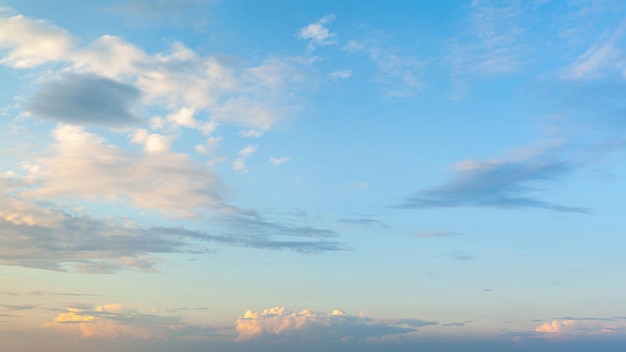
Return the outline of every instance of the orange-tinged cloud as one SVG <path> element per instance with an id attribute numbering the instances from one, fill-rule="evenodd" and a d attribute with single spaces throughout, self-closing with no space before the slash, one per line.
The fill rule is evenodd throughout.
<path id="1" fill-rule="evenodd" d="M 618 322 L 607 320 L 587 320 L 583 319 L 579 320 L 567 319 L 562 319 L 544 323 L 535 329 L 535 332 L 547 334 L 554 336 L 564 335 L 579 336 L 599 335 L 610 334 L 614 334 L 626 331 L 626 323 Z"/>
<path id="2" fill-rule="evenodd" d="M 144 315 L 140 313 L 135 309 L 121 304 L 104 304 L 106 305 L 97 306 L 92 309 L 68 308 L 66 312 L 59 314 L 54 320 L 54 322 L 45 324 L 46 327 L 53 327 L 80 333 L 80 337 L 89 338 L 129 338 L 145 340 L 160 340 L 168 338 L 168 330 L 180 329 L 177 319 L 171 319 L 171 317 L 161 317 L 154 315 Z"/>
<path id="3" fill-rule="evenodd" d="M 360 316 L 353 316 L 335 308 L 331 313 L 321 313 L 305 309 L 298 313 L 289 310 L 283 307 L 275 307 L 261 311 L 248 310 L 236 323 L 236 329 L 238 334 L 237 341 L 249 340 L 264 337 L 273 337 L 280 336 L 284 338 L 316 340 L 326 339 L 331 340 L 360 339 L 381 338 L 381 337 L 417 331 L 412 327 L 406 327 L 400 322 L 391 323 Z"/>

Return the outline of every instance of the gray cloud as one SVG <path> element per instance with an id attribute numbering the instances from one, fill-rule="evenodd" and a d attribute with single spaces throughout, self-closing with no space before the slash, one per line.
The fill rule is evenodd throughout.
<path id="1" fill-rule="evenodd" d="M 93 74 L 66 74 L 60 78 L 43 83 L 38 91 L 27 101 L 27 109 L 38 116 L 74 125 L 96 125 L 110 127 L 123 127 L 138 123 L 140 118 L 132 111 L 140 96 L 140 92 L 136 87 Z"/>
<path id="2" fill-rule="evenodd" d="M 237 319 L 236 327 L 238 334 L 237 341 L 255 340 L 266 341 L 298 341 L 302 342 L 363 340 L 418 331 L 413 327 L 407 327 L 401 325 L 410 325 L 409 323 L 420 326 L 431 325 L 430 323 L 419 320 L 407 320 L 403 323 L 397 322 L 387 322 L 370 318 L 349 315 L 339 310 L 335 310 L 330 314 L 304 310 L 299 313 L 293 312 L 282 307 L 276 307 L 262 311 L 248 310 L 243 317 Z"/>
<path id="3" fill-rule="evenodd" d="M 452 251 L 454 252 L 450 252 L 448 256 L 453 259 L 461 261 L 468 261 L 476 258 L 476 256 L 472 254 L 466 252 L 460 251 Z"/>
<path id="4" fill-rule="evenodd" d="M 423 231 L 425 232 L 420 232 L 409 235 L 412 237 L 425 238 L 432 238 L 447 237 L 451 236 L 458 235 L 458 233 L 447 231 Z"/>
<path id="5" fill-rule="evenodd" d="M 466 324 L 473 323 L 473 321 L 469 320 L 468 320 L 461 322 L 457 322 L 442 324 L 443 327 L 462 327 Z"/>
<path id="6" fill-rule="evenodd" d="M 387 228 L 390 227 L 386 224 L 380 221 L 372 219 L 364 218 L 358 218 L 354 219 L 348 218 L 343 218 L 338 220 L 342 224 L 358 226 L 368 228 Z"/>
<path id="7" fill-rule="evenodd" d="M 479 207 L 512 208 L 542 208 L 556 211 L 586 213 L 587 209 L 579 207 L 572 207 L 544 201 L 531 195 L 539 187 L 571 171 L 574 166 L 566 161 L 537 159 L 521 159 L 523 160 L 469 162 L 461 163 L 453 179 L 441 186 L 421 191 L 408 198 L 405 202 L 396 207 L 400 208 L 421 209 L 429 208 L 470 206 Z"/>
<path id="8" fill-rule="evenodd" d="M 402 324 L 407 325 L 414 328 L 418 328 L 420 327 L 438 325 L 438 322 L 430 321 L 426 321 L 419 319 L 402 319 L 395 322 L 398 324 Z"/>

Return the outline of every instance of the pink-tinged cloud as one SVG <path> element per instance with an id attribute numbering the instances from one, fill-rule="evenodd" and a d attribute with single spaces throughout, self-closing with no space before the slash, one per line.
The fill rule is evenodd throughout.
<path id="1" fill-rule="evenodd" d="M 576 336 L 605 335 L 622 333 L 626 332 L 626 323 L 607 320 L 582 320 L 562 319 L 544 323 L 535 329 L 536 332 L 552 336 L 559 336 L 563 335 Z"/>
<path id="2" fill-rule="evenodd" d="M 336 309 L 329 313 L 317 312 L 305 309 L 300 312 L 294 312 L 282 307 L 275 307 L 261 311 L 248 310 L 236 323 L 236 329 L 238 334 L 237 341 L 241 341 L 264 338 L 269 339 L 284 339 L 296 341 L 308 340 L 323 341 L 356 340 L 362 340 L 417 331 L 415 328 L 400 322 L 385 322 L 366 317 L 352 316 L 340 310 Z"/>
<path id="3" fill-rule="evenodd" d="M 92 339 L 117 339 L 121 338 L 143 340 L 168 340 L 174 338 L 198 338 L 217 335 L 215 329 L 205 327 L 195 326 L 182 322 L 179 316 L 166 316 L 155 314 L 144 314 L 132 307 L 120 304 L 105 304 L 88 309 L 84 308 L 68 308 L 51 322 L 44 324 L 44 327 L 56 329 L 69 333 L 77 334 L 83 338 Z"/>

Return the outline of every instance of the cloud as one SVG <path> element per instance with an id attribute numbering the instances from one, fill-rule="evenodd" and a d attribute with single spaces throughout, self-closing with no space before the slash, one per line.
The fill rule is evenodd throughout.
<path id="1" fill-rule="evenodd" d="M 626 324 L 619 322 L 610 322 L 586 319 L 584 320 L 555 320 L 541 324 L 534 330 L 538 333 L 549 335 L 567 335 L 576 336 L 599 335 L 609 335 L 626 333 Z"/>
<path id="2" fill-rule="evenodd" d="M 624 32 L 626 29 L 626 21 L 624 21 L 609 35 L 605 35 L 600 38 L 584 53 L 577 58 L 574 62 L 563 69 L 560 76 L 565 79 L 596 79 L 611 71 L 618 71 L 622 76 L 626 76 L 626 61 L 623 59 L 624 55 L 622 48 L 624 44 Z"/>
<path id="3" fill-rule="evenodd" d="M 443 327 L 462 327 L 467 324 L 473 323 L 473 321 L 469 320 L 465 320 L 467 321 L 442 324 Z"/>
<path id="4" fill-rule="evenodd" d="M 525 29 L 521 22 L 526 9 L 520 3 L 502 3 L 494 1 L 473 1 L 470 6 L 469 24 L 471 29 L 468 37 L 454 42 L 452 62 L 455 67 L 456 74 L 463 75 L 474 73 L 489 74 L 510 72 L 515 70 L 521 65 L 525 48 L 523 37 Z"/>
<path id="5" fill-rule="evenodd" d="M 197 164 L 186 155 L 170 152 L 161 147 L 146 145 L 149 152 L 139 153 L 128 152 L 109 144 L 100 137 L 73 126 L 59 126 L 52 133 L 56 143 L 50 148 L 51 155 L 37 160 L 39 171 L 28 176 L 37 179 L 36 187 L 22 191 L 22 195 L 44 199 L 66 198 L 84 200 L 92 199 L 126 203 L 143 209 L 156 210 L 167 217 L 194 218 L 207 211 L 225 206 L 221 195 L 223 186 L 216 176 L 209 169 Z"/>
<path id="6" fill-rule="evenodd" d="M 139 90 L 133 86 L 117 82 L 107 78 L 89 74 L 67 74 L 59 79 L 44 82 L 37 93 L 30 98 L 26 105 L 28 110 L 39 116 L 74 125 L 97 125 L 111 127 L 122 127 L 137 124 L 139 119 L 133 111 L 133 107 L 137 103 L 140 96 Z"/>
<path id="7" fill-rule="evenodd" d="M 300 108 L 294 102 L 294 91 L 301 85 L 309 85 L 314 81 L 308 73 L 316 59 L 305 57 L 271 57 L 257 64 L 245 66 L 219 60 L 212 55 L 201 56 L 181 43 L 173 42 L 169 51 L 150 54 L 116 36 L 106 34 L 81 47 L 75 46 L 71 37 L 66 31 L 42 21 L 19 16 L 0 18 L 0 63 L 19 68 L 33 67 L 46 63 L 57 63 L 57 72 L 66 72 L 57 80 L 44 80 L 39 95 L 30 100 L 31 110 L 45 117 L 72 123 L 87 123 L 110 127 L 132 124 L 138 119 L 131 109 L 136 103 L 138 108 L 150 110 L 157 108 L 166 110 L 171 118 L 169 122 L 185 127 L 197 129 L 208 135 L 214 128 L 216 122 L 239 125 L 243 127 L 242 135 L 259 136 L 277 123 L 292 116 Z M 49 77 L 55 70 L 37 72 L 42 77 Z M 191 111 L 194 116 L 190 119 L 180 114 Z M 102 101 L 112 101 L 106 106 Z"/>
<path id="8" fill-rule="evenodd" d="M 309 40 L 308 50 L 313 51 L 316 47 L 331 45 L 337 43 L 336 39 L 337 35 L 324 26 L 330 24 L 335 18 L 335 16 L 329 13 L 317 21 L 306 26 L 300 29 L 298 33 L 298 38 L 305 40 Z"/>
<path id="9" fill-rule="evenodd" d="M 274 157 L 270 157 L 269 161 L 274 165 L 277 166 L 282 164 L 290 160 L 292 158 L 290 157 L 279 157 L 281 158 Z"/>
<path id="10" fill-rule="evenodd" d="M 386 228 L 390 227 L 386 224 L 378 220 L 370 219 L 366 218 L 362 218 L 352 219 L 345 218 L 341 219 L 338 220 L 342 224 L 351 225 L 369 228 L 374 228 L 372 227 L 381 228 Z"/>
<path id="11" fill-rule="evenodd" d="M 0 48 L 3 52 L 3 56 L 0 63 L 18 68 L 32 68 L 49 62 L 66 60 L 68 54 L 74 47 L 74 41 L 67 31 L 58 27 L 41 20 L 32 19 L 21 15 L 6 18 L 0 17 Z"/>
<path id="12" fill-rule="evenodd" d="M 245 163 L 246 159 L 251 155 L 256 152 L 258 146 L 249 145 L 242 149 L 237 153 L 238 157 L 233 161 L 232 166 L 232 170 L 238 171 L 242 173 L 246 173 L 249 171 Z"/>
<path id="13" fill-rule="evenodd" d="M 329 77 L 334 80 L 347 79 L 351 77 L 352 75 L 352 71 L 350 70 L 337 70 L 339 71 L 335 71 L 330 74 Z"/>
<path id="14" fill-rule="evenodd" d="M 335 309 L 330 313 L 323 313 L 311 311 L 306 309 L 298 313 L 289 310 L 283 307 L 276 307 L 260 311 L 249 310 L 241 317 L 237 319 L 236 327 L 238 335 L 236 340 L 241 341 L 256 339 L 282 339 L 302 341 L 317 341 L 362 340 L 412 332 L 417 330 L 412 327 L 405 327 L 395 324 L 391 324 L 364 317 L 351 316 L 340 310 Z"/>
<path id="15" fill-rule="evenodd" d="M 120 304 L 105 304 L 88 309 L 70 307 L 56 317 L 53 322 L 46 323 L 44 327 L 79 333 L 82 338 L 99 339 L 110 339 L 125 338 L 143 340 L 167 340 L 173 338 L 189 337 L 194 335 L 205 336 L 214 336 L 218 334 L 215 328 L 196 326 L 182 322 L 179 316 L 165 316 L 154 314 L 143 314 L 135 308 Z"/>
<path id="16" fill-rule="evenodd" d="M 420 191 L 407 199 L 399 208 L 419 209 L 443 207 L 458 207 L 463 206 L 505 208 L 539 208 L 565 212 L 573 212 L 584 213 L 588 211 L 584 208 L 567 206 L 545 201 L 530 195 L 535 191 L 571 171 L 574 165 L 567 161 L 537 156 L 523 156 L 506 160 L 464 161 L 456 165 L 456 174 L 454 178 L 441 186 Z"/>
<path id="17" fill-rule="evenodd" d="M 363 43 L 352 40 L 347 44 L 347 49 L 354 52 L 362 52 L 368 55 L 370 59 L 378 68 L 377 79 L 383 85 L 386 95 L 390 97 L 408 97 L 420 92 L 423 90 L 423 83 L 419 77 L 420 77 L 424 64 L 419 60 L 412 56 L 399 54 L 389 49 L 368 43 Z"/>
<path id="18" fill-rule="evenodd" d="M 446 237 L 451 236 L 458 235 L 457 233 L 448 231 L 423 231 L 425 232 L 420 232 L 409 235 L 412 237 L 425 238 L 433 238 Z"/>
<path id="19" fill-rule="evenodd" d="M 472 260 L 476 258 L 476 256 L 470 253 L 465 252 L 461 251 L 452 251 L 454 252 L 450 252 L 448 256 L 452 259 L 458 260 L 461 261 L 467 261 Z"/>
<path id="20" fill-rule="evenodd" d="M 132 269 L 142 271 L 153 271 L 157 261 L 151 256 L 156 253 L 211 253 L 210 249 L 201 244 L 202 235 L 175 229 L 164 231 L 157 228 L 145 229 L 129 221 L 99 220 L 83 215 L 72 215 L 57 209 L 46 209 L 20 200 L 4 198 L 0 207 L 0 264 L 64 271 L 70 270 L 97 273 L 110 273 L 121 270 Z"/>

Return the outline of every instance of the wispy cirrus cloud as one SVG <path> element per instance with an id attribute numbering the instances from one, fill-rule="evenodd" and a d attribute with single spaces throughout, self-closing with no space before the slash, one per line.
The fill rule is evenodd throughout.
<path id="1" fill-rule="evenodd" d="M 216 328 L 205 326 L 197 326 L 183 322 L 180 316 L 169 316 L 142 313 L 136 308 L 121 304 L 106 304 L 87 308 L 68 308 L 57 316 L 54 321 L 46 323 L 45 327 L 72 333 L 78 333 L 81 338 L 98 339 L 127 338 L 131 339 L 159 341 L 189 337 L 203 337 L 216 336 L 220 334 Z"/>

